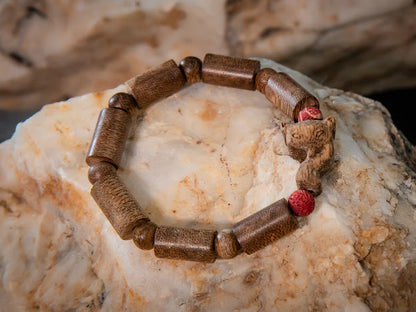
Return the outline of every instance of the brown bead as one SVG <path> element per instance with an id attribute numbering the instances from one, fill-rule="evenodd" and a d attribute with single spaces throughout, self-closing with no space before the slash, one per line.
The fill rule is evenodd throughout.
<path id="1" fill-rule="evenodd" d="M 136 112 L 139 108 L 133 96 L 127 93 L 117 93 L 110 98 L 108 105 L 112 108 L 118 108 L 123 110 L 127 112 L 132 115 L 136 113 Z"/>
<path id="2" fill-rule="evenodd" d="M 91 194 L 94 199 L 104 214 L 122 239 L 124 240 L 132 238 L 134 228 L 138 227 L 144 222 L 149 221 L 142 211 L 139 205 L 116 174 L 110 174 L 112 175 L 107 175 L 95 182 L 91 190 Z"/>
<path id="3" fill-rule="evenodd" d="M 216 258 L 216 255 L 214 247 L 214 240 L 216 235 L 216 231 L 179 228 L 163 226 L 156 229 L 154 244 L 154 252 L 156 257 L 163 258 L 204 262 L 214 262 Z"/>
<path id="4" fill-rule="evenodd" d="M 255 78 L 256 88 L 259 92 L 263 93 L 265 92 L 265 88 L 270 77 L 271 76 L 277 73 L 276 71 L 270 68 L 263 68 L 257 73 Z"/>
<path id="5" fill-rule="evenodd" d="M 264 92 L 267 99 L 293 120 L 297 121 L 299 112 L 304 108 L 314 106 L 319 107 L 319 101 L 293 79 L 285 73 L 277 73 L 271 76 L 270 76 L 265 87 Z"/>
<path id="6" fill-rule="evenodd" d="M 91 166 L 96 163 L 105 161 L 113 164 L 118 168 L 128 135 L 131 123 L 131 116 L 123 110 L 114 108 L 106 108 L 101 111 L 95 130 L 86 161 L 89 166 Z"/>
<path id="7" fill-rule="evenodd" d="M 216 235 L 215 242 L 215 249 L 219 257 L 223 259 L 229 259 L 234 257 L 238 255 L 239 253 L 240 246 L 235 235 L 232 231 L 233 230 L 224 230 L 220 232 Z"/>
<path id="8" fill-rule="evenodd" d="M 184 75 L 182 72 L 173 60 L 170 60 L 152 69 L 141 75 L 139 75 L 129 80 L 125 83 L 130 90 L 140 108 L 144 108 L 156 101 L 160 100 L 169 96 L 176 92 L 184 86 L 186 82 Z"/>
<path id="9" fill-rule="evenodd" d="M 184 74 L 188 83 L 193 83 L 197 82 L 201 80 L 201 76 L 202 62 L 199 58 L 191 56 L 188 56 L 181 61 L 179 66 L 182 71 Z"/>
<path id="10" fill-rule="evenodd" d="M 238 88 L 250 90 L 255 90 L 255 77 L 257 72 L 260 68 L 260 62 L 256 60 L 245 59 L 219 55 L 210 54 L 206 54 L 202 66 L 202 78 L 203 82 L 216 85 Z"/>
<path id="11" fill-rule="evenodd" d="M 285 199 L 282 199 L 246 218 L 234 225 L 233 231 L 243 251 L 249 254 L 251 254 L 267 246 L 276 240 L 293 231 L 298 227 L 297 220 L 291 212 Z"/>
<path id="12" fill-rule="evenodd" d="M 145 250 L 149 250 L 153 248 L 154 243 L 154 239 L 155 233 L 157 226 L 153 223 L 149 221 L 142 224 L 134 229 L 133 234 L 133 240 L 136 246 L 141 249 Z"/>
<path id="13" fill-rule="evenodd" d="M 93 164 L 89 169 L 88 174 L 88 178 L 91 184 L 93 184 L 97 181 L 108 175 L 112 175 L 116 174 L 116 168 L 113 164 L 106 162 L 100 162 Z"/>

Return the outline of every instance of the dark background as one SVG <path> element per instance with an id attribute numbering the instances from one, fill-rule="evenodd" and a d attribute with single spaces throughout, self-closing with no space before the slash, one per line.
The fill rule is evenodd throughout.
<path id="1" fill-rule="evenodd" d="M 371 94 L 366 96 L 382 103 L 389 111 L 394 123 L 399 130 L 406 136 L 413 145 L 416 145 L 416 122 L 414 117 L 415 109 L 414 104 L 416 107 L 416 88 L 411 89 L 391 90 L 381 93 Z"/>

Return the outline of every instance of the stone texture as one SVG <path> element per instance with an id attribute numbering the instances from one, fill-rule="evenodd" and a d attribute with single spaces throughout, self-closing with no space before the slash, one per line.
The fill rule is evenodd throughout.
<path id="1" fill-rule="evenodd" d="M 44 104 L 62 100 L 85 93 L 105 89 L 121 83 L 141 72 L 172 58 L 179 62 L 184 56 L 193 55 L 202 58 L 208 49 L 213 53 L 227 53 L 224 37 L 225 21 L 224 0 L 204 1 L 159 1 L 147 0 L 143 1 L 127 0 L 123 1 L 103 0 L 84 1 L 26 0 L 19 1 L 8 0 L 0 2 L 0 67 L 3 73 L 0 79 L 0 108 L 19 109 L 38 108 Z"/>
<path id="2" fill-rule="evenodd" d="M 336 117 L 335 165 L 322 180 L 323 193 L 316 199 L 316 210 L 302 222 L 300 229 L 250 256 L 242 254 L 233 259 L 206 264 L 154 258 L 153 252 L 137 249 L 132 241 L 121 241 L 89 194 L 88 170 L 85 159 L 99 112 L 114 93 L 126 91 L 124 86 L 102 92 L 94 93 L 46 106 L 38 113 L 18 127 L 12 139 L 0 144 L 0 307 L 6 311 L 121 311 L 250 311 L 279 309 L 283 311 L 408 311 L 415 305 L 416 219 L 415 148 L 399 135 L 384 107 L 378 103 L 355 94 L 328 88 L 278 64 L 263 60 L 261 64 L 286 72 L 320 99 L 323 115 Z M 288 156 L 280 125 L 289 120 L 271 105 L 261 93 L 195 83 L 176 94 L 151 106 L 129 139 L 119 169 L 121 178 L 155 224 L 216 230 L 225 228 L 281 198 L 287 198 L 296 188 L 295 178 L 299 163 Z"/>
<path id="3" fill-rule="evenodd" d="M 227 40 L 231 54 L 260 56 L 275 60 L 292 68 L 302 71 L 321 83 L 345 90 L 352 90 L 361 94 L 367 94 L 397 88 L 415 87 L 416 82 L 416 9 L 414 1 L 408 0 L 391 1 L 387 0 L 351 0 L 328 1 L 324 0 L 311 1 L 303 0 L 294 1 L 290 0 L 272 1 L 264 0 L 227 1 Z"/>
<path id="4" fill-rule="evenodd" d="M 240 56 L 260 56 L 272 59 L 308 74 L 320 82 L 335 87 L 361 93 L 367 93 L 401 87 L 414 87 L 416 83 L 416 62 L 414 56 L 416 52 L 416 7 L 411 0 L 352 0 L 326 1 L 287 0 L 273 1 L 264 0 L 164 1 L 146 0 L 142 1 L 82 0 L 66 1 L 44 0 L 2 0 L 0 5 L 0 66 L 2 73 L 0 80 L 0 109 L 35 109 L 46 103 L 62 100 L 89 92 L 106 89 L 118 84 L 153 66 L 172 58 L 178 61 L 190 54 L 202 58 L 206 52 Z"/>

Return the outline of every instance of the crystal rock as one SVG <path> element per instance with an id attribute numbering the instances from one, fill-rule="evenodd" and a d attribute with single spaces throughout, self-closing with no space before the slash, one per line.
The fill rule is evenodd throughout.
<path id="1" fill-rule="evenodd" d="M 133 242 L 120 239 L 91 197 L 85 159 L 99 112 L 114 93 L 125 90 L 123 84 L 111 90 L 89 94 L 46 106 L 38 113 L 18 126 L 13 137 L 0 145 L 0 304 L 2 311 L 79 311 L 236 311 L 306 311 L 311 310 L 326 311 L 405 311 L 416 305 L 416 216 L 415 149 L 396 130 L 387 111 L 381 104 L 355 94 L 322 86 L 299 73 L 267 60 L 262 60 L 262 65 L 286 72 L 320 99 L 323 115 L 337 118 L 334 167 L 323 177 L 321 195 L 316 198 L 316 210 L 303 220 L 298 230 L 250 256 L 242 254 L 233 259 L 208 264 L 155 258 L 153 252 L 137 249 Z M 258 92 L 247 91 L 196 83 L 153 105 L 140 117 L 128 140 L 119 171 L 121 177 L 153 222 L 158 224 L 211 229 L 229 228 L 234 223 L 296 190 L 295 175 L 300 164 L 288 156 L 280 128 L 287 119 Z"/>

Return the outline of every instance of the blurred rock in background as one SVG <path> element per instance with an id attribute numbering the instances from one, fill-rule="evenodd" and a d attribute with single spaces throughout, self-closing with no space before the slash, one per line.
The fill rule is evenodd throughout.
<path id="1" fill-rule="evenodd" d="M 227 6 L 227 42 L 231 53 L 245 56 L 256 55 L 276 60 L 290 67 L 305 73 L 320 82 L 338 88 L 362 94 L 367 94 L 395 88 L 412 87 L 416 86 L 416 7 L 412 1 L 406 0 L 391 1 L 387 0 L 365 0 L 309 1 L 305 0 L 289 1 L 266 1 L 244 0 L 242 1 L 231 1 Z"/>
<path id="2" fill-rule="evenodd" d="M 249 57 L 254 56 L 269 58 L 302 72 L 320 82 L 333 87 L 368 95 L 398 88 L 413 88 L 416 84 L 416 7 L 411 0 L 365 0 L 309 1 L 305 0 L 259 1 L 249 0 L 179 1 L 145 1 L 79 0 L 71 1 L 35 0 L 2 0 L 0 6 L 0 108 L 11 110 L 36 110 L 46 103 L 64 100 L 77 95 L 113 87 L 135 75 L 169 58 L 178 61 L 189 54 L 201 57 L 207 52 L 220 53 Z"/>

